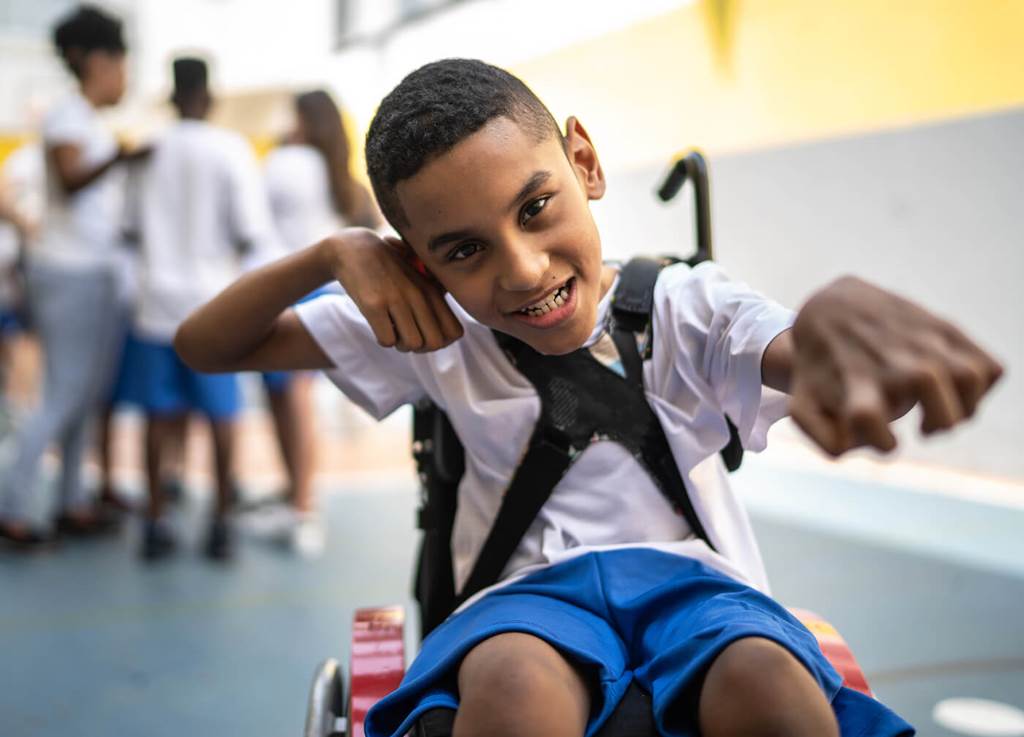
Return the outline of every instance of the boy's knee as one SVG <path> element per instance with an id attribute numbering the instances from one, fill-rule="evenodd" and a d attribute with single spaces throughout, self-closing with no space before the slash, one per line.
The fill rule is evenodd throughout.
<path id="1" fill-rule="evenodd" d="M 775 642 L 762 638 L 746 638 L 730 644 L 713 662 L 707 672 L 699 698 L 699 719 L 703 735 L 770 735 L 838 737 L 839 731 L 830 705 L 814 678 L 794 656 Z"/>
<path id="2" fill-rule="evenodd" d="M 589 695 L 583 679 L 573 666 L 555 649 L 540 639 L 523 633 L 507 633 L 492 637 L 473 648 L 463 659 L 458 675 L 460 705 L 454 735 L 487 734 L 491 735 L 546 734 L 582 735 L 589 712 Z"/>

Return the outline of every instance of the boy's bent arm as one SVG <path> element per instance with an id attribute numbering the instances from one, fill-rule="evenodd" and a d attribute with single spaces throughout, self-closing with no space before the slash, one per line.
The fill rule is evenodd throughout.
<path id="1" fill-rule="evenodd" d="M 324 369 L 332 367 L 332 363 L 299 320 L 290 306 L 334 277 L 331 262 L 331 238 L 244 275 L 209 302 L 192 313 L 179 328 L 174 338 L 174 348 L 190 367 L 203 372 L 230 372 L 248 370 Z"/>
<path id="2" fill-rule="evenodd" d="M 769 345 L 762 358 L 762 383 L 790 394 L 790 413 L 796 423 L 825 451 L 835 456 L 864 445 L 887 451 L 897 444 L 888 424 L 919 403 L 922 409 L 921 431 L 926 434 L 950 428 L 971 417 L 980 401 L 1004 371 L 996 360 L 953 325 L 903 298 L 853 277 L 843 277 L 813 295 L 800 310 L 792 329 L 779 334 Z"/>
<path id="3" fill-rule="evenodd" d="M 462 327 L 445 300 L 442 287 L 418 273 L 410 263 L 408 247 L 396 239 L 386 240 L 367 228 L 349 228 L 309 248 L 248 273 L 194 313 L 179 327 L 174 346 L 185 362 L 199 371 L 216 372 L 333 368 L 333 364 L 299 320 L 289 306 L 327 282 L 337 278 L 360 311 L 380 346 L 419 352 L 438 350 L 462 336 Z"/>

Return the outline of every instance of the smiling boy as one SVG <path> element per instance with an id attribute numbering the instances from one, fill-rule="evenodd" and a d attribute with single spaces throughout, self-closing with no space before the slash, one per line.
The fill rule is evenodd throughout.
<path id="1" fill-rule="evenodd" d="M 728 278 L 713 264 L 664 268 L 654 290 L 652 357 L 643 364 L 643 385 L 709 539 L 702 539 L 672 507 L 634 456 L 612 441 L 587 446 L 555 488 L 494 586 L 472 598 L 428 637 L 400 688 L 370 711 L 367 735 L 402 735 L 428 707 L 457 707 L 454 735 L 591 735 L 602 725 L 634 678 L 651 694 L 657 727 L 666 735 L 906 735 L 913 729 L 883 705 L 844 688 L 808 631 L 766 595 L 765 574 L 747 517 L 731 492 L 718 452 L 728 437 L 723 415 L 734 418 L 745 447 L 760 451 L 769 425 L 788 411 L 818 444 L 834 455 L 863 444 L 889 451 L 896 444 L 887 423 L 920 402 L 926 431 L 948 428 L 968 417 L 1002 371 L 998 364 L 951 325 L 889 293 L 853 279 L 842 279 L 813 295 L 797 316 Z M 541 412 L 537 392 L 505 355 L 492 330 L 511 336 L 542 355 L 598 349 L 604 342 L 617 269 L 602 262 L 600 238 L 588 202 L 604 195 L 605 179 L 594 147 L 580 122 L 570 117 L 563 133 L 531 90 L 510 74 L 475 60 L 444 60 L 412 72 L 382 103 L 367 136 L 367 165 L 381 209 L 402 237 L 385 241 L 367 230 L 349 230 L 242 278 L 190 317 L 177 333 L 176 346 L 187 363 L 202 371 L 322 368 L 346 394 L 378 418 L 427 396 L 446 411 L 467 452 L 452 543 L 457 585 L 464 586 Z M 289 309 L 299 298 L 333 278 L 348 292 Z"/>

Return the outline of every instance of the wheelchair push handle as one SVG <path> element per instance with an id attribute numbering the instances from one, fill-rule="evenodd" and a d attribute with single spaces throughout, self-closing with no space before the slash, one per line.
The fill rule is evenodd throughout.
<path id="1" fill-rule="evenodd" d="M 713 258 L 711 228 L 710 189 L 707 165 L 703 155 L 698 151 L 694 150 L 676 160 L 664 182 L 656 193 L 663 202 L 668 202 L 676 197 L 687 181 L 691 182 L 693 186 L 695 209 L 695 226 L 697 246 L 696 253 L 686 261 L 692 266 Z"/>

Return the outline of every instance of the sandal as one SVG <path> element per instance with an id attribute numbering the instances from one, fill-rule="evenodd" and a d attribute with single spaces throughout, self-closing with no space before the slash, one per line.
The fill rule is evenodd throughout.
<path id="1" fill-rule="evenodd" d="M 65 512 L 58 515 L 54 520 L 54 528 L 58 534 L 84 538 L 95 537 L 117 531 L 119 524 L 118 516 L 97 509 L 84 512 L 69 513 Z"/>
<path id="2" fill-rule="evenodd" d="M 6 542 L 15 550 L 21 552 L 28 552 L 52 548 L 55 542 L 54 537 L 40 530 L 26 526 L 18 525 L 14 526 L 0 522 L 0 539 Z"/>

